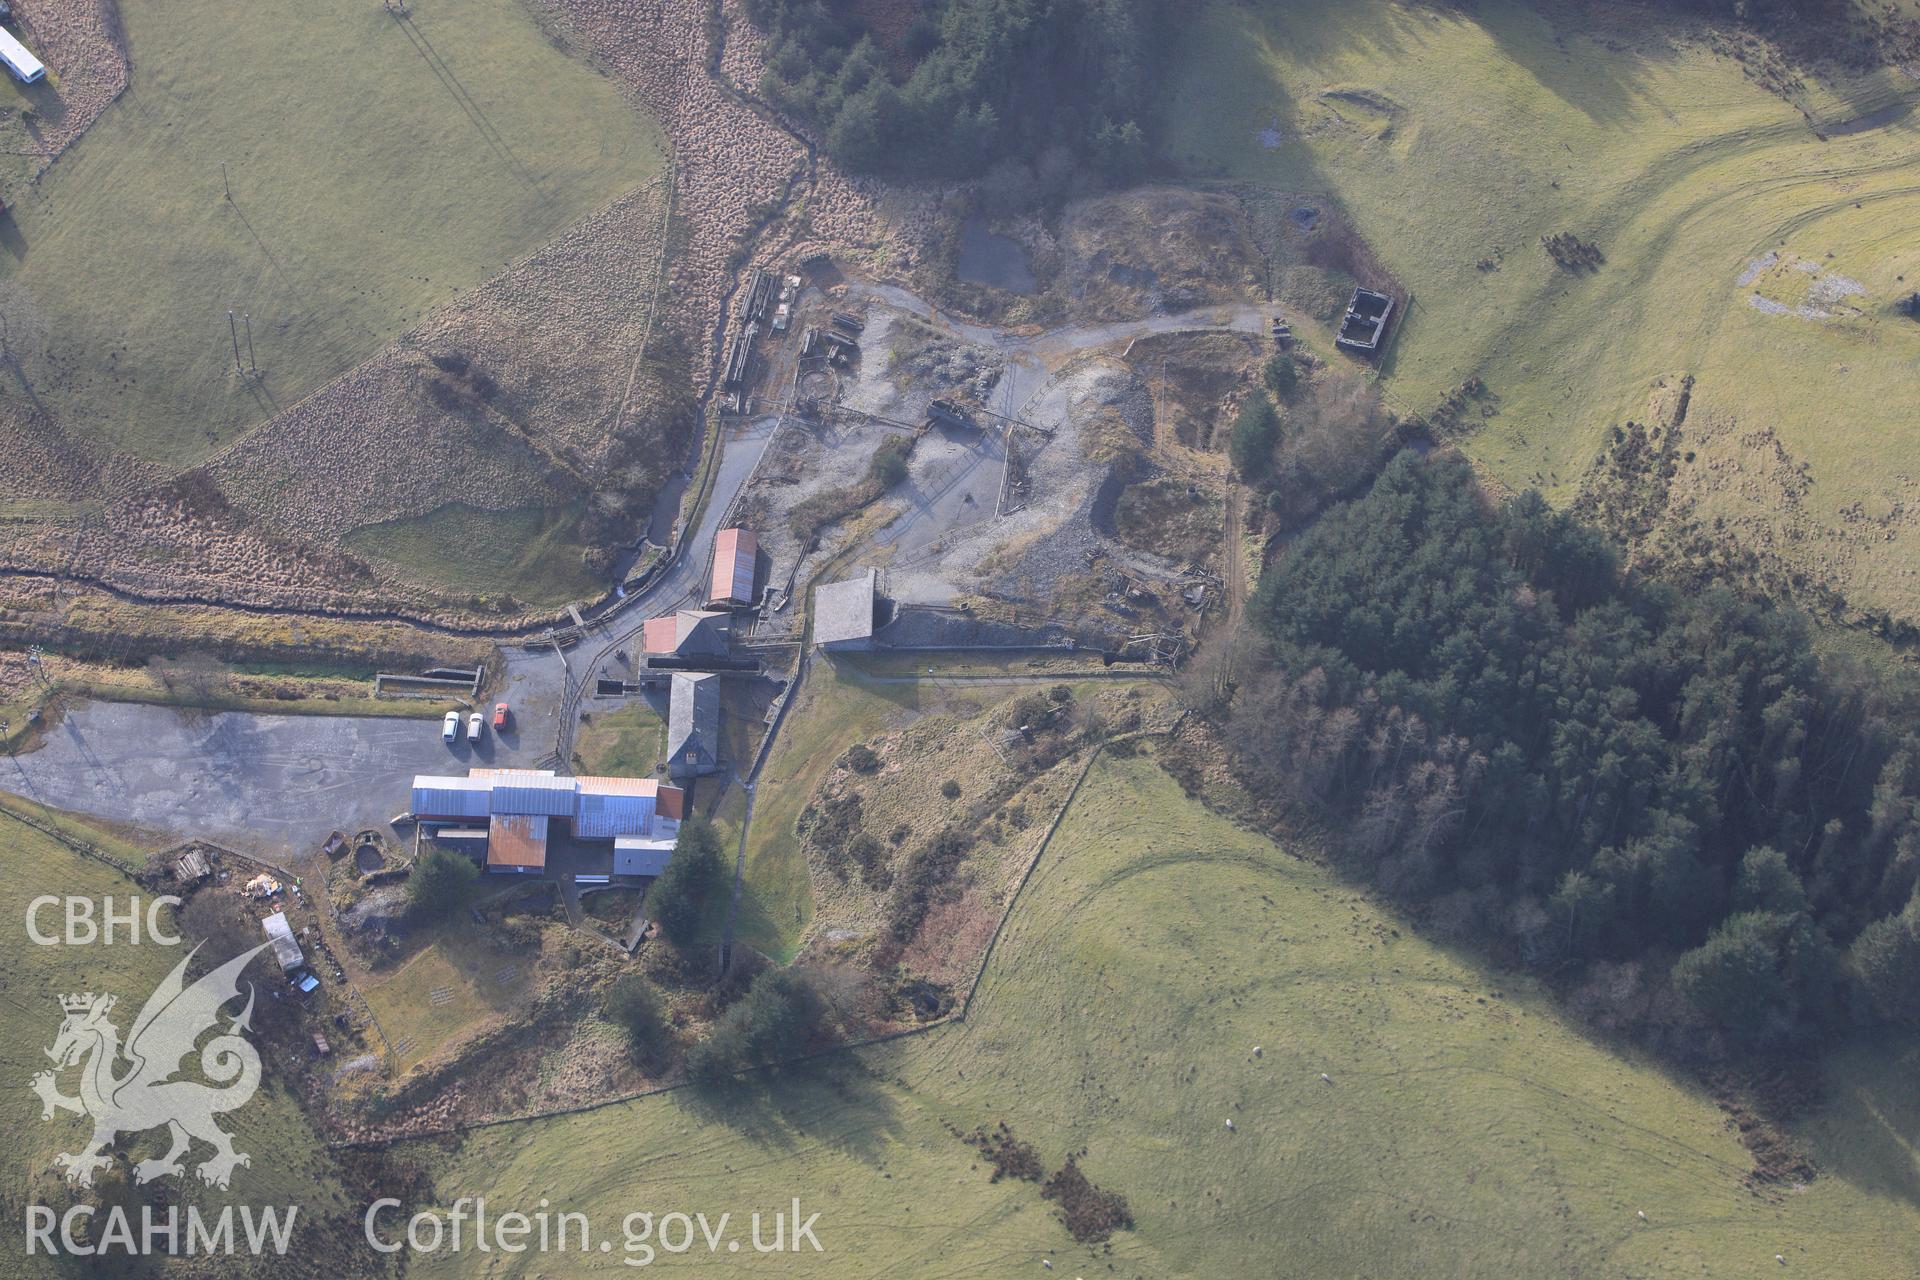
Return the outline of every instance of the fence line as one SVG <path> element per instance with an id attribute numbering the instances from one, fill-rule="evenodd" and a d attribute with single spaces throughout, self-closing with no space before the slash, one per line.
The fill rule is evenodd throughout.
<path id="1" fill-rule="evenodd" d="M 40 821 L 18 811 L 10 806 L 0 805 L 0 813 L 42 833 L 55 840 L 81 856 L 99 861 L 131 877 L 140 874 L 138 869 L 104 852 L 89 842 L 68 835 L 50 823 Z"/>
<path id="2" fill-rule="evenodd" d="M 964 996 L 949 1013 L 923 1024 L 824 1047 L 777 1062 L 746 1068 L 733 1074 L 738 1078 L 923 1035 L 964 1021 L 999 940 L 1023 892 L 1092 769 L 1108 746 L 1121 742 L 1173 736 L 1188 715 L 1186 711 L 1167 729 L 1141 730 L 1101 742 L 1093 748 L 1017 882 Z M 374 1138 L 329 1141 L 330 1149 L 384 1150 L 403 1143 L 465 1134 L 491 1128 L 583 1114 L 695 1087 L 689 1079 L 579 1104 L 510 1116 L 495 1117 Z"/>
<path id="3" fill-rule="evenodd" d="M 1184 710 L 1172 726 L 1163 730 L 1142 730 L 1103 741 L 1094 747 L 1017 881 L 984 951 L 966 993 L 951 1016 L 956 1021 L 964 1021 L 995 950 L 1021 896 L 1094 766 L 1109 745 L 1159 736 L 1171 737 L 1186 719 Z"/>

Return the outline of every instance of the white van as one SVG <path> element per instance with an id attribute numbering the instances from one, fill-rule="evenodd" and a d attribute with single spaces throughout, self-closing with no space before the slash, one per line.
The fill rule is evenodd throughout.
<path id="1" fill-rule="evenodd" d="M 442 738 L 444 742 L 452 743 L 458 739 L 460 724 L 460 714 L 456 711 L 448 711 L 445 716 L 443 722 Z"/>

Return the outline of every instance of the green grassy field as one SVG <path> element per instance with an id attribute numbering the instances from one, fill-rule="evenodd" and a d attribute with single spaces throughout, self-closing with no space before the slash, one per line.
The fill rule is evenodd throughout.
<path id="1" fill-rule="evenodd" d="M 1708 50 L 1701 30 L 1640 9 L 1607 14 L 1498 0 L 1466 10 L 1362 0 L 1352 4 L 1208 5 L 1186 27 L 1167 118 L 1170 152 L 1193 175 L 1233 177 L 1336 202 L 1414 299 L 1381 372 L 1395 404 L 1424 413 L 1472 374 L 1484 379 L 1498 406 L 1466 446 L 1500 481 L 1569 499 L 1610 424 L 1646 418 L 1655 380 L 1695 374 L 1691 426 L 1736 423 L 1734 435 L 1769 428 L 1815 482 L 1797 501 L 1817 525 L 1846 531 L 1856 501 L 1871 516 L 1911 504 L 1905 477 L 1920 474 L 1920 435 L 1906 410 L 1920 327 L 1892 309 L 1920 280 L 1920 119 L 1913 112 L 1920 85 L 1892 71 L 1834 86 L 1808 79 L 1791 104 L 1747 79 L 1739 62 Z M 1856 548 L 1842 566 L 1821 562 L 1831 550 L 1775 546 L 1815 575 L 1837 570 L 1852 595 L 1911 613 L 1920 607 L 1912 531 L 1900 520 L 1894 537 Z M 1605 264 L 1579 276 L 1555 267 L 1538 242 L 1562 231 L 1599 245 Z M 1708 500 L 1704 511 L 1778 520 L 1765 495 L 1744 510 L 1738 484 Z M 1771 465 L 1771 443 L 1752 442 L 1743 465 L 1756 473 Z"/>
<path id="2" fill-rule="evenodd" d="M 343 539 L 345 547 L 382 568 L 453 593 L 508 594 L 529 605 L 559 605 L 596 598 L 605 588 L 583 565 L 581 545 L 572 540 L 578 521 L 578 506 L 555 509 L 532 507 L 493 511 L 453 502 L 424 515 L 356 529 Z"/>
<path id="3" fill-rule="evenodd" d="M 151 990 L 185 955 L 184 947 L 127 944 L 123 933 L 113 945 L 31 946 L 25 929 L 28 903 L 46 893 L 90 897 L 98 904 L 111 895 L 121 911 L 141 888 L 114 868 L 81 856 L 35 829 L 0 814 L 0 929 L 6 929 L 0 973 L 0 1076 L 10 1086 L 0 1090 L 0 1130 L 14 1154 L 0 1164 L 0 1186 L 9 1204 L 43 1203 L 55 1153 L 77 1151 L 87 1136 L 87 1122 L 66 1112 L 43 1121 L 39 1099 L 26 1086 L 31 1075 L 49 1066 L 41 1051 L 52 1044 L 61 1022 L 60 994 L 88 991 L 114 994 L 120 1001 L 111 1018 L 125 1034 Z M 208 1207 L 223 1204 L 298 1204 L 303 1214 L 317 1217 L 346 1207 L 339 1183 L 296 1099 L 269 1081 L 249 1104 L 223 1119 L 239 1150 L 253 1155 L 252 1165 L 236 1171 L 228 1193 L 213 1192 L 190 1181 L 179 1184 L 178 1202 Z M 137 865 L 142 850 L 115 833 L 62 813 L 54 818 L 63 831 L 82 837 L 120 859 Z M 40 1275 L 15 1246 L 0 1251 L 0 1275 Z M 138 1159 L 159 1153 L 162 1134 L 133 1137 Z M 60 931 L 58 907 L 41 914 L 41 931 Z M 278 978 L 257 967 L 248 976 L 263 991 Z M 62 1075 L 63 1091 L 73 1093 L 75 1076 L 70 1070 Z M 46 821 L 45 810 L 22 804 L 37 820 Z"/>
<path id="4" fill-rule="evenodd" d="M 1776 1273 L 1846 1277 L 1910 1275 L 1920 1263 L 1920 1122 L 1908 1086 L 1920 1057 L 1913 1044 L 1866 1047 L 1836 1060 L 1831 1102 L 1796 1131 L 1826 1172 L 1802 1189 L 1758 1197 L 1741 1183 L 1750 1162 L 1719 1110 L 1688 1084 L 1581 1036 L 1541 993 L 1429 944 L 1319 868 L 1204 811 L 1147 759 L 1098 764 L 1010 919 L 967 1020 L 721 1102 L 678 1093 L 581 1116 L 475 1133 L 434 1171 L 438 1193 L 585 1211 L 607 1233 L 631 1210 L 768 1211 L 795 1196 L 820 1214 L 821 1255 L 671 1257 L 682 1269 L 775 1274 L 962 1276 L 1020 1274 L 1051 1258 L 1055 1275 L 1271 1276 L 1753 1276 Z M 1089 1178 L 1127 1196 L 1137 1227 L 1114 1238 L 1111 1256 L 1075 1247 L 1031 1182 L 993 1181 L 951 1132 L 1006 1122 L 1053 1167 L 1074 1151 Z M 494 1276 L 604 1273 L 608 1259 L 490 1258 Z M 470 1274 L 474 1259 L 441 1257 L 422 1274 Z"/>
<path id="5" fill-rule="evenodd" d="M 646 701 L 637 699 L 615 711 L 591 713 L 591 719 L 580 726 L 575 739 L 576 771 L 580 773 L 644 777 L 653 776 L 663 760 L 665 741 L 665 721 Z"/>
<path id="6" fill-rule="evenodd" d="M 813 902 L 808 872 L 793 826 L 827 772 L 852 744 L 909 718 L 928 700 L 919 684 L 884 684 L 864 679 L 854 665 L 815 661 L 774 745 L 758 784 L 759 799 L 748 838 L 736 937 L 781 962 L 791 959 L 812 916 Z M 723 808 L 719 817 L 729 851 L 737 846 L 739 805 Z M 709 923 L 716 939 L 724 925 L 725 902 L 716 902 Z"/>
<path id="7" fill-rule="evenodd" d="M 125 0 L 117 6 L 133 57 L 132 87 L 16 206 L 0 243 L 0 295 L 7 299 L 11 351 L 35 397 L 70 434 L 172 465 L 186 465 L 365 357 L 446 300 L 657 171 L 662 151 L 658 129 L 626 108 L 609 80 L 563 50 L 516 0 L 419 0 L 401 22 L 377 5 L 317 6 L 274 0 L 240 6 L 209 0 Z M 250 315 L 259 384 L 235 379 L 227 309 Z"/>

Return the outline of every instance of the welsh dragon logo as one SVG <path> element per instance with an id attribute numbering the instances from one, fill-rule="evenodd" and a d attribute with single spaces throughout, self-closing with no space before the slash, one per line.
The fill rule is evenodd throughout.
<path id="1" fill-rule="evenodd" d="M 112 1163 L 106 1152 L 119 1135 L 166 1126 L 172 1145 L 164 1155 L 135 1165 L 137 1183 L 184 1172 L 183 1158 L 195 1138 L 215 1147 L 214 1155 L 196 1168 L 197 1176 L 210 1186 L 227 1189 L 234 1168 L 252 1163 L 215 1121 L 216 1115 L 239 1108 L 252 1098 L 262 1078 L 258 1051 L 240 1034 L 250 1028 L 254 989 L 248 984 L 246 1006 L 236 1019 L 229 1013 L 225 1030 L 218 1027 L 222 1007 L 239 996 L 239 973 L 267 944 L 260 944 L 186 986 L 183 978 L 197 946 L 152 993 L 134 1021 L 124 1046 L 110 1016 L 117 999 L 91 993 L 59 997 L 65 1017 L 53 1046 L 45 1051 L 56 1067 L 35 1074 L 30 1085 L 43 1102 L 43 1120 L 62 1110 L 92 1117 L 93 1135 L 80 1152 L 55 1157 L 70 1184 L 89 1187 L 96 1171 Z M 61 1094 L 57 1074 L 75 1066 L 81 1068 L 77 1098 Z M 178 1078 L 186 1059 L 197 1051 L 201 1073 L 213 1084 Z M 209 1030 L 218 1032 L 202 1046 L 199 1042 Z"/>

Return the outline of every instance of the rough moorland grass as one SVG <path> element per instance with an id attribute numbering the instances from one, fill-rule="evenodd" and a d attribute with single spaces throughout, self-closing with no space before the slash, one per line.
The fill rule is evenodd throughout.
<path id="1" fill-rule="evenodd" d="M 238 711 L 269 715 L 374 716 L 434 720 L 463 705 L 454 701 L 413 698 L 374 699 L 369 681 L 349 689 L 348 682 L 310 682 L 237 676 L 228 690 L 205 694 L 163 688 L 141 677 L 144 673 L 130 673 L 136 678 L 93 681 L 80 679 L 64 682 L 57 692 L 73 697 L 218 711 Z"/>
<path id="2" fill-rule="evenodd" d="M 759 782 L 757 807 L 748 837 L 736 938 L 785 963 L 798 953 L 815 908 L 809 871 L 793 824 L 849 748 L 937 708 L 988 707 L 1047 685 L 942 683 L 942 677 L 1025 676 L 1050 671 L 1080 698 L 1113 686 L 1107 681 L 1073 681 L 1073 675 L 1086 669 L 1085 660 L 1055 666 L 1056 659 L 978 651 L 938 655 L 929 663 L 929 655 L 865 654 L 816 661 L 783 726 Z M 741 806 L 730 802 L 717 815 L 731 850 L 736 847 Z M 708 923 L 716 939 L 724 924 L 724 903 L 717 903 Z"/>
<path id="3" fill-rule="evenodd" d="M 283 715 L 381 716 L 435 720 L 457 705 L 454 701 L 413 698 L 374 699 L 372 681 L 346 676 L 237 669 L 209 688 L 169 687 L 147 667 L 122 667 L 76 661 L 49 654 L 43 664 L 48 678 L 29 681 L 11 697 L 0 696 L 0 720 L 11 728 L 0 736 L 0 743 L 18 743 L 36 728 L 29 718 L 58 700 L 70 704 L 87 698 L 199 709 Z"/>
<path id="4" fill-rule="evenodd" d="M 37 608 L 32 597 L 0 617 L 0 635 L 10 648 L 23 649 L 33 642 L 45 642 L 93 661 L 144 661 L 149 655 L 209 652 L 235 664 L 282 664 L 317 673 L 316 664 L 326 664 L 339 673 L 365 674 L 383 670 L 402 671 L 439 665 L 468 667 L 491 660 L 492 641 L 427 635 L 407 624 L 249 613 L 205 607 L 148 606 L 127 603 L 101 593 L 68 598 L 56 605 L 51 595 L 39 598 L 49 602 Z"/>
<path id="5" fill-rule="evenodd" d="M 1797 1133 L 1829 1172 L 1803 1189 L 1755 1196 L 1740 1181 L 1751 1164 L 1720 1112 L 1693 1088 L 1569 1028 L 1541 993 L 1429 944 L 1319 868 L 1201 809 L 1147 759 L 1098 764 L 1011 917 L 966 1022 L 840 1059 L 713 1104 L 678 1093 L 580 1117 L 486 1131 L 434 1160 L 441 1199 L 484 1193 L 500 1203 L 550 1201 L 588 1213 L 605 1233 L 633 1208 L 770 1211 L 800 1195 L 827 1252 L 783 1255 L 781 1274 L 959 1276 L 1020 1273 L 1051 1257 L 1056 1275 L 1228 1276 L 1332 1276 L 1767 1275 L 1781 1253 L 1797 1276 L 1909 1275 L 1920 1261 L 1920 1189 L 1914 1108 L 1901 1086 L 1920 1060 L 1911 1044 L 1864 1049 L 1837 1060 L 1833 1100 Z M 1115 1237 L 1112 1255 L 1079 1251 L 1029 1182 L 989 1182 L 989 1171 L 949 1131 L 1007 1122 L 1053 1168 L 1071 1151 L 1092 1180 L 1127 1197 L 1138 1226 Z M 587 1274 L 605 1260 L 549 1256 L 501 1261 L 499 1274 Z M 675 1263 L 730 1273 L 738 1258 L 706 1258 L 704 1245 Z M 462 1274 L 471 1261 L 439 1257 L 422 1274 Z"/>
<path id="6" fill-rule="evenodd" d="M 861 676 L 918 676 L 926 674 L 930 667 L 936 672 L 935 678 L 978 676 L 1075 674 L 1098 668 L 1097 658 L 1068 652 L 1000 651 L 984 649 L 942 652 L 936 655 L 882 650 L 842 655 L 835 661 Z"/>
<path id="7" fill-rule="evenodd" d="M 1203 563 L 1218 550 L 1224 529 L 1224 503 L 1207 493 L 1189 497 L 1189 483 L 1182 477 L 1163 475 L 1127 486 L 1120 495 L 1114 517 L 1119 536 L 1130 545 L 1169 558 L 1177 564 Z"/>
<path id="8" fill-rule="evenodd" d="M 403 1071 L 433 1055 L 437 1049 L 480 1025 L 486 1018 L 510 1006 L 515 991 L 501 988 L 492 979 L 514 963 L 504 954 L 467 935 L 473 932 L 463 923 L 440 929 L 435 941 L 387 977 L 365 984 L 362 990 L 398 1056 L 398 1064 Z"/>
<path id="9" fill-rule="evenodd" d="M 85 991 L 112 993 L 120 1000 L 112 1016 L 124 1035 L 152 989 L 185 954 L 185 947 L 126 944 L 123 932 L 112 946 L 32 946 L 25 931 L 27 904 L 42 893 L 79 895 L 102 903 L 110 894 L 122 911 L 140 887 L 111 867 L 81 855 L 0 811 L 0 969 L 0 1074 L 12 1087 L 0 1089 L 0 1130 L 10 1154 L 0 1165 L 0 1187 L 12 1205 L 46 1186 L 56 1152 L 77 1150 L 88 1134 L 85 1121 L 66 1112 L 43 1122 L 39 1099 L 25 1087 L 32 1074 L 49 1066 L 41 1051 L 52 1044 L 62 1018 L 58 995 Z M 183 1196 L 205 1208 L 225 1203 L 298 1204 L 306 1217 L 344 1209 L 344 1195 L 296 1099 L 269 1079 L 251 1103 L 223 1118 L 239 1149 L 253 1155 L 252 1166 L 237 1170 L 228 1194 L 187 1186 Z M 60 828 L 126 861 L 138 861 L 141 851 L 114 832 L 64 812 L 53 817 Z M 47 1270 L 29 1266 L 17 1247 L 0 1251 L 0 1275 L 45 1275 Z M 137 1160 L 160 1153 L 165 1136 L 156 1132 L 133 1138 Z M 264 960 L 247 974 L 262 992 L 281 979 Z M 40 822 L 48 817 L 39 807 L 9 799 L 6 810 L 18 807 Z M 57 908 L 42 914 L 41 929 L 59 929 Z M 63 1086 L 72 1093 L 74 1075 L 63 1073 Z"/>
<path id="10" fill-rule="evenodd" d="M 419 319 L 427 307 L 485 278 L 582 215 L 651 176 L 660 160 L 658 131 L 623 104 L 611 82 L 562 50 L 515 0 L 413 3 L 402 23 L 378 5 L 313 5 L 281 0 L 238 5 L 212 0 L 124 0 L 117 6 L 133 56 L 132 87 L 14 208 L 0 278 L 7 304 L 10 348 L 38 399 L 70 433 L 175 465 L 188 463 L 357 362 Z M 263 388 L 235 379 L 227 310 L 249 313 Z"/>
<path id="11" fill-rule="evenodd" d="M 1166 120 L 1175 159 L 1198 176 L 1229 176 L 1334 198 L 1416 300 L 1384 364 L 1385 387 L 1399 407 L 1427 413 L 1470 375 L 1480 376 L 1498 402 L 1466 446 L 1501 481 L 1568 499 L 1611 423 L 1646 419 L 1653 381 L 1694 373 L 1693 420 L 1769 429 L 1813 472 L 1805 512 L 1826 526 L 1843 528 L 1850 503 L 1885 509 L 1920 468 L 1920 435 L 1906 428 L 1912 367 L 1920 354 L 1920 327 L 1891 309 L 1920 283 L 1920 118 L 1911 110 L 1920 86 L 1894 72 L 1829 86 L 1810 80 L 1792 104 L 1748 81 L 1739 63 L 1707 50 L 1701 28 L 1637 7 L 1617 17 L 1503 0 L 1464 8 L 1318 1 L 1298 6 L 1207 5 L 1187 24 Z M 1859 552 L 1848 584 L 1876 603 L 1910 612 L 1920 603 L 1910 530 Z M 1563 231 L 1599 245 L 1605 264 L 1577 275 L 1554 266 L 1538 241 Z M 1825 321 L 1770 309 L 1798 305 L 1810 279 L 1842 292 Z M 1865 117 L 1871 126 L 1818 138 L 1801 111 L 1824 126 Z M 1750 263 L 1771 251 L 1783 255 L 1777 269 L 1742 282 Z"/>

